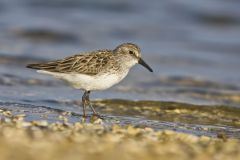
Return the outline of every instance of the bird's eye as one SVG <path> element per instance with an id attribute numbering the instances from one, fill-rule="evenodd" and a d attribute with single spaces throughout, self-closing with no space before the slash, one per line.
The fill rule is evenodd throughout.
<path id="1" fill-rule="evenodd" d="M 133 51 L 129 51 L 129 54 L 134 55 L 134 52 Z"/>

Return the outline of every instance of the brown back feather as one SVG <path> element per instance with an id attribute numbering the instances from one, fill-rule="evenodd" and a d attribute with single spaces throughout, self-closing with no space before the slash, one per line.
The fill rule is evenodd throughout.
<path id="1" fill-rule="evenodd" d="M 106 65 L 108 63 L 112 56 L 114 56 L 111 50 L 99 50 L 83 55 L 84 54 L 75 55 L 68 57 L 67 57 L 62 60 L 50 61 L 50 62 L 35 64 L 30 64 L 26 66 L 29 68 L 41 70 L 44 70 L 52 72 L 67 73 L 71 72 L 84 74 L 91 75 L 95 75 L 101 71 Z"/>

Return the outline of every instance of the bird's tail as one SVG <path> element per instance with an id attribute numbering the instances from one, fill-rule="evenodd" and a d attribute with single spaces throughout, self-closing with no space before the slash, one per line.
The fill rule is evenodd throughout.
<path id="1" fill-rule="evenodd" d="M 46 63 L 31 64 L 28 64 L 26 67 L 28 68 L 40 70 L 52 71 L 56 71 L 57 65 L 57 63 L 55 62 L 48 62 Z"/>

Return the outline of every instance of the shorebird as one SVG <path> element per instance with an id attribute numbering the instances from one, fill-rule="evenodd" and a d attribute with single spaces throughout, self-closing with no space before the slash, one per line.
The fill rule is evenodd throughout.
<path id="1" fill-rule="evenodd" d="M 89 97 L 91 91 L 103 90 L 107 89 L 116 84 L 126 77 L 130 69 L 136 64 L 140 64 L 147 68 L 150 72 L 154 72 L 151 68 L 141 57 L 141 51 L 139 47 L 135 44 L 131 43 L 123 43 L 115 48 L 114 50 L 103 49 L 90 52 L 86 52 L 71 56 L 58 60 L 35 64 L 31 64 L 27 65 L 28 68 L 37 69 L 37 72 L 50 75 L 65 81 L 72 86 L 77 89 L 84 90 L 84 93 L 82 97 L 83 116 L 86 117 L 85 109 L 87 105 L 90 107 L 94 115 L 98 115 L 98 114 L 91 105 Z"/>

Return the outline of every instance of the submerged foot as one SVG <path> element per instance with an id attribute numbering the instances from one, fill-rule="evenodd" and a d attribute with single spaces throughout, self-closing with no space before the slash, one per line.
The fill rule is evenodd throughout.
<path id="1" fill-rule="evenodd" d="M 96 117 L 98 118 L 103 119 L 104 119 L 104 116 L 96 112 L 95 112 L 91 115 Z"/>

